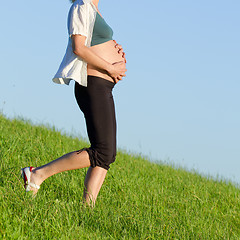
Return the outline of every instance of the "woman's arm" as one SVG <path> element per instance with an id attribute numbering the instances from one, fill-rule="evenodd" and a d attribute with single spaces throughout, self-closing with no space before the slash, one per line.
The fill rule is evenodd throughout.
<path id="1" fill-rule="evenodd" d="M 72 35 L 72 46 L 74 54 L 75 54 L 83 59 L 83 60 L 97 68 L 101 70 L 106 71 L 109 76 L 112 77 L 115 82 L 117 82 L 122 79 L 122 77 L 126 76 L 125 73 L 127 71 L 125 65 L 124 61 L 112 64 L 106 61 L 99 56 L 92 52 L 90 48 L 86 47 L 85 44 L 86 37 L 81 35 Z"/>

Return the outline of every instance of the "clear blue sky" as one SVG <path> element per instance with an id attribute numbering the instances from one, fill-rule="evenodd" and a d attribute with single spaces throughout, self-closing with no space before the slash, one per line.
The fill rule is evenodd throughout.
<path id="1" fill-rule="evenodd" d="M 240 80 L 240 0 L 213 0 L 193 1 L 187 0 L 155 1 L 134 1 L 124 0 L 120 1 L 100 0 L 99 8 L 108 23 L 114 30 L 114 37 L 124 48 L 127 58 L 127 77 L 115 87 L 114 93 L 118 120 L 118 147 L 145 155 L 151 158 L 169 162 L 213 176 L 219 175 L 240 183 L 240 110 Z M 70 3 L 66 0 L 15 1 L 0 1 L 0 27 L 1 31 L 0 48 L 1 81 L 0 94 L 0 109 L 8 117 L 21 116 L 38 123 L 48 123 L 68 132 L 86 137 L 84 118 L 76 105 L 73 93 L 73 84 L 66 86 L 54 84 L 51 80 L 59 65 L 65 52 L 68 39 L 67 35 L 66 20 Z"/>

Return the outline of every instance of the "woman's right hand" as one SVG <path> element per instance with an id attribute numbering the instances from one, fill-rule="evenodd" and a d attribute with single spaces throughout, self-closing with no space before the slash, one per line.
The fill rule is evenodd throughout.
<path id="1" fill-rule="evenodd" d="M 121 62 L 117 62 L 113 63 L 108 71 L 109 76 L 113 79 L 116 84 L 119 80 L 122 80 L 122 77 L 126 76 L 125 72 L 127 71 L 125 62 L 123 61 L 119 61 Z"/>

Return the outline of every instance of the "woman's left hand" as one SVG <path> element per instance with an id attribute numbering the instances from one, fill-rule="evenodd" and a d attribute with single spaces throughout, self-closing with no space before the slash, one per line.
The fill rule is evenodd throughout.
<path id="1" fill-rule="evenodd" d="M 122 59 L 123 57 L 126 64 L 127 60 L 126 62 L 125 52 L 123 50 L 122 46 L 118 44 L 115 40 L 113 40 L 115 43 L 116 44 L 115 47 L 116 48 L 118 49 L 118 53 L 122 55 Z"/>

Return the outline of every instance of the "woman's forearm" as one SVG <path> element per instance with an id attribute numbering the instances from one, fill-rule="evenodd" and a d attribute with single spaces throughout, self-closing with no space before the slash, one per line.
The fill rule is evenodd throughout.
<path id="1" fill-rule="evenodd" d="M 91 65 L 100 70 L 105 71 L 108 73 L 111 72 L 112 66 L 112 64 L 106 61 L 102 58 L 91 51 L 91 49 L 85 46 L 82 46 L 81 49 L 75 49 L 73 50 L 74 54 L 75 54 L 81 58 L 86 62 Z"/>
<path id="2" fill-rule="evenodd" d="M 110 77 L 112 77 L 115 82 L 122 79 L 123 76 L 125 76 L 126 68 L 124 61 L 122 61 L 112 64 L 108 62 L 96 54 L 89 48 L 85 45 L 86 37 L 85 37 L 81 35 L 73 35 L 72 38 L 72 50 L 74 54 L 75 54 L 84 60 L 84 61 L 93 66 L 101 71 L 105 71 Z"/>

